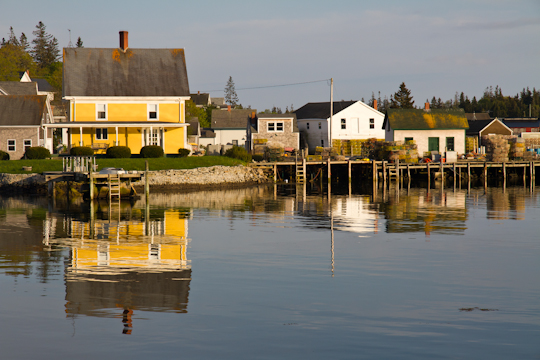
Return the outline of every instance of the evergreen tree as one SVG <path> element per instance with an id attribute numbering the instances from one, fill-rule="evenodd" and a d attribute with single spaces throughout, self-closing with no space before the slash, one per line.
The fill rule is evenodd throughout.
<path id="1" fill-rule="evenodd" d="M 232 78 L 232 76 L 230 76 L 225 88 L 224 91 L 225 102 L 233 107 L 234 107 L 239 103 L 239 99 L 235 89 L 235 84 Z"/>
<path id="2" fill-rule="evenodd" d="M 404 82 L 400 86 L 399 91 L 395 93 L 391 99 L 391 107 L 395 108 L 414 109 L 414 104 L 413 97 L 411 96 L 411 92 L 406 86 Z"/>
<path id="3" fill-rule="evenodd" d="M 10 34 L 9 38 L 7 42 L 9 44 L 11 44 L 15 46 L 20 46 L 19 40 L 17 38 L 14 33 L 13 27 L 10 27 Z"/>
<path id="4" fill-rule="evenodd" d="M 21 35 L 19 39 L 20 46 L 22 47 L 24 51 L 28 52 L 30 46 L 28 42 L 28 40 L 25 34 L 23 33 L 21 33 Z"/>
<path id="5" fill-rule="evenodd" d="M 58 60 L 60 52 L 58 46 L 58 42 L 56 38 L 50 34 L 46 33 L 46 26 L 40 21 L 33 32 L 35 38 L 32 42 L 34 46 L 31 51 L 33 57 L 39 67 L 42 68 L 48 67 Z"/>
<path id="6" fill-rule="evenodd" d="M 76 43 L 76 47 L 78 48 L 82 48 L 84 47 L 83 44 L 83 40 L 82 42 L 81 37 L 78 37 L 78 39 Z"/>

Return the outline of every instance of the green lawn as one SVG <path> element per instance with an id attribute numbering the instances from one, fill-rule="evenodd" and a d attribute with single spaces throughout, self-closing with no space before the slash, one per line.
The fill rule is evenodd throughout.
<path id="1" fill-rule="evenodd" d="M 149 162 L 149 170 L 188 169 L 203 167 L 208 167 L 217 165 L 232 166 L 246 164 L 239 160 L 222 156 L 203 156 L 201 157 L 167 158 L 143 159 L 145 158 L 113 159 L 99 158 L 96 160 L 99 170 L 105 167 L 111 167 L 122 168 L 125 170 L 134 170 L 145 171 L 145 161 Z M 0 161 L 0 173 L 10 173 L 14 174 L 29 173 L 41 173 L 47 171 L 62 171 L 62 159 L 58 157 L 53 159 L 41 160 L 10 160 Z M 22 166 L 31 166 L 33 171 L 23 171 Z"/>

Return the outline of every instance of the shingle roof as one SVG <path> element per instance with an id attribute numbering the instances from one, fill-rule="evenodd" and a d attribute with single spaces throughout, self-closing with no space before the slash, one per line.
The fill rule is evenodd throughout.
<path id="1" fill-rule="evenodd" d="M 469 122 L 468 120 L 469 128 L 466 133 L 467 133 L 467 135 L 471 134 L 476 134 L 476 135 L 483 129 L 493 121 L 494 120 L 470 120 Z"/>
<path id="2" fill-rule="evenodd" d="M 189 96 L 189 87 L 184 53 L 184 49 L 137 49 L 129 48 L 125 51 L 117 48 L 64 48 L 64 79 L 63 96 Z"/>
<path id="3" fill-rule="evenodd" d="M 215 138 L 216 136 L 216 135 L 213 130 L 209 129 L 202 129 L 201 132 L 201 138 Z"/>
<path id="4" fill-rule="evenodd" d="M 201 94 L 191 94 L 191 99 L 195 104 L 196 105 L 200 105 L 207 106 L 209 103 L 209 99 L 210 95 L 207 93 L 203 93 Z"/>
<path id="5" fill-rule="evenodd" d="M 190 121 L 188 122 L 190 126 L 188 128 L 188 135 L 198 135 L 199 133 L 200 124 L 199 121 Z"/>
<path id="6" fill-rule="evenodd" d="M 0 88 L 5 91 L 9 95 L 37 95 L 37 88 L 36 83 L 27 82 L 9 81 L 0 81 Z"/>
<path id="7" fill-rule="evenodd" d="M 298 119 L 326 119 L 330 117 L 330 102 L 316 102 L 312 103 L 308 103 L 295 111 L 294 112 Z M 337 102 L 333 102 L 333 115 L 341 111 L 357 102 L 358 101 L 341 101 Z"/>
<path id="8" fill-rule="evenodd" d="M 536 128 L 540 127 L 540 119 L 520 118 L 508 118 L 502 120 L 503 123 L 510 128 Z"/>
<path id="9" fill-rule="evenodd" d="M 41 125 L 42 117 L 46 107 L 47 95 L 9 95 L 7 96 L 0 96 L 0 126 L 37 126 Z"/>
<path id="10" fill-rule="evenodd" d="M 257 113 L 255 109 L 241 109 L 221 110 L 212 110 L 212 122 L 211 126 L 213 129 L 222 128 L 239 128 L 246 129 L 247 125 L 248 118 L 251 118 L 253 112 Z"/>
<path id="11" fill-rule="evenodd" d="M 427 111 L 420 109 L 388 109 L 384 120 L 383 127 L 384 129 L 388 121 L 393 130 L 418 130 L 441 129 L 468 129 L 468 123 L 464 112 L 462 109 L 456 110 L 448 110 L 434 109 Z"/>
<path id="12" fill-rule="evenodd" d="M 465 114 L 468 121 L 469 119 L 470 121 L 475 120 L 493 120 L 489 115 L 489 113 L 467 113 Z"/>
<path id="13" fill-rule="evenodd" d="M 37 79 L 35 78 L 31 81 L 37 83 L 38 89 L 38 91 L 49 92 L 54 92 L 55 90 L 49 82 L 45 79 Z"/>

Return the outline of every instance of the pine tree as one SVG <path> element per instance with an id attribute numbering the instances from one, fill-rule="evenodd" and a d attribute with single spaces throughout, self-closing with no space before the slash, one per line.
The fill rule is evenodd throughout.
<path id="1" fill-rule="evenodd" d="M 391 99 L 391 107 L 395 108 L 414 109 L 414 104 L 413 97 L 411 96 L 411 92 L 406 86 L 404 82 L 400 86 L 399 91 L 395 93 Z"/>
<path id="2" fill-rule="evenodd" d="M 7 42 L 9 44 L 11 44 L 15 46 L 20 46 L 19 40 L 17 38 L 14 33 L 13 27 L 10 27 L 10 34 L 9 38 Z"/>
<path id="3" fill-rule="evenodd" d="M 33 32 L 35 38 L 32 42 L 34 46 L 31 52 L 34 59 L 40 68 L 44 68 L 49 66 L 56 62 L 59 57 L 58 40 L 53 36 L 45 31 L 47 27 L 40 21 Z"/>
<path id="4" fill-rule="evenodd" d="M 76 47 L 78 48 L 82 48 L 84 47 L 83 44 L 83 40 L 82 42 L 81 37 L 78 37 L 78 39 L 76 43 Z"/>
<path id="5" fill-rule="evenodd" d="M 231 75 L 225 87 L 224 92 L 225 102 L 233 107 L 234 107 L 239 103 L 239 99 L 235 89 L 235 85 Z"/>
<path id="6" fill-rule="evenodd" d="M 19 39 L 20 46 L 24 49 L 23 50 L 28 52 L 28 51 L 30 47 L 28 40 L 25 34 L 23 33 L 21 33 L 21 35 Z"/>

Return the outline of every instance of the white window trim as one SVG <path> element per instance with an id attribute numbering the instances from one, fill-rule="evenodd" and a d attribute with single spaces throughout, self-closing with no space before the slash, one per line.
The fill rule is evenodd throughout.
<path id="1" fill-rule="evenodd" d="M 343 118 L 342 117 L 340 124 L 340 130 L 347 130 L 347 119 Z"/>
<path id="2" fill-rule="evenodd" d="M 96 128 L 95 131 L 95 140 L 109 140 L 108 135 L 108 128 Z M 103 131 L 104 129 L 107 130 L 107 135 L 105 138 L 103 135 Z M 100 130 L 101 130 L 100 138 L 98 138 L 98 134 L 97 131 Z"/>
<path id="3" fill-rule="evenodd" d="M 150 121 L 159 121 L 159 104 L 155 103 L 150 103 L 148 104 L 147 105 L 147 120 Z M 156 118 L 150 118 L 150 114 L 151 108 L 149 107 L 154 106 L 155 106 L 156 112 Z"/>
<path id="4" fill-rule="evenodd" d="M 268 122 L 267 125 L 267 132 L 284 132 L 284 122 L 282 121 L 276 121 L 274 122 Z M 281 130 L 278 130 L 278 123 L 282 124 L 281 125 Z M 270 130 L 270 124 L 272 124 L 274 128 L 274 130 Z"/>
<path id="5" fill-rule="evenodd" d="M 32 147 L 32 139 L 24 139 L 23 142 L 23 146 L 27 146 L 26 143 L 26 141 L 29 141 L 30 142 L 29 146 Z"/>
<path id="6" fill-rule="evenodd" d="M 104 103 L 96 103 L 96 108 L 95 106 L 96 112 L 96 121 L 107 121 L 108 119 L 108 104 Z M 105 107 L 105 118 L 99 118 L 99 105 L 104 105 Z"/>
<path id="7" fill-rule="evenodd" d="M 16 152 L 16 139 L 8 139 L 7 142 L 7 148 L 8 152 Z M 12 150 L 10 150 L 10 146 L 12 146 L 8 143 L 11 141 L 13 141 L 13 145 L 11 145 L 15 148 Z"/>
<path id="8" fill-rule="evenodd" d="M 375 120 L 374 118 L 370 118 L 369 121 L 369 128 L 371 129 L 375 129 Z M 373 124 L 373 128 L 372 126 Z"/>

